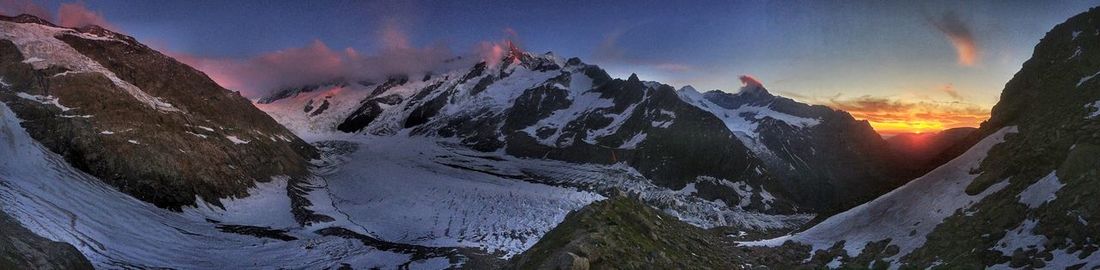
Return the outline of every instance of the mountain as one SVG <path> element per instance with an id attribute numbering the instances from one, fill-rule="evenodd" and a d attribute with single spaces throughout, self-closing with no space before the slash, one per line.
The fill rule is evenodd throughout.
<path id="1" fill-rule="evenodd" d="M 970 136 L 979 139 L 964 141 L 968 149 L 960 156 L 882 197 L 832 217 L 803 232 L 770 240 L 745 243 L 752 246 L 808 247 L 816 261 L 842 267 L 961 268 L 1019 268 L 1094 269 L 1100 265 L 1096 235 L 1100 235 L 1100 215 L 1097 183 L 1100 179 L 1100 137 L 1100 80 L 1093 79 L 1100 71 L 1100 10 L 1093 8 L 1054 27 L 1036 46 L 1032 56 L 1006 85 L 990 119 Z"/>
<path id="2" fill-rule="evenodd" d="M 330 82 L 282 89 L 258 100 L 257 106 L 304 138 L 323 138 L 344 132 L 369 136 L 428 137 L 484 152 L 530 159 L 541 159 L 609 166 L 625 165 L 658 188 L 677 190 L 733 210 L 771 214 L 828 213 L 838 211 L 870 199 L 897 186 L 906 178 L 886 144 L 865 121 L 857 121 L 847 113 L 822 106 L 811 106 L 773 95 L 757 83 L 746 87 L 736 94 L 713 91 L 702 94 L 689 87 L 678 90 L 657 82 L 643 81 L 633 75 L 626 79 L 611 78 L 603 69 L 574 58 L 564 60 L 552 54 L 532 54 L 513 47 L 500 59 L 464 59 L 468 67 L 446 72 L 392 76 L 384 81 Z M 695 223 L 707 226 L 731 225 L 722 218 L 708 217 L 709 221 Z M 555 185 L 593 187 L 566 179 L 552 181 Z M 519 177 L 531 181 L 531 175 Z M 617 184 L 614 188 L 631 189 Z"/>
<path id="3" fill-rule="evenodd" d="M 908 160 L 907 164 L 913 166 L 915 170 L 925 173 L 935 168 L 958 155 L 948 150 L 960 143 L 968 147 L 974 143 L 964 143 L 968 138 L 977 128 L 964 127 L 962 128 L 954 128 L 932 133 L 900 133 L 886 139 L 886 140 L 892 150 L 899 156 L 903 157 Z"/>
<path id="4" fill-rule="evenodd" d="M 494 239 L 488 232 L 468 233 L 489 240 L 463 242 L 457 235 L 444 237 L 455 241 L 443 243 L 437 238 L 419 237 L 420 241 L 400 238 L 418 232 L 450 231 L 442 226 L 414 227 L 406 224 L 426 223 L 418 216 L 405 223 L 383 220 L 392 227 L 366 222 L 392 217 L 410 217 L 408 212 L 389 211 L 352 220 L 344 209 L 361 210 L 335 202 L 361 202 L 335 195 L 329 184 L 345 190 L 358 181 L 341 177 L 337 171 L 348 146 L 332 143 L 309 145 L 238 94 L 220 87 L 205 75 L 126 36 L 95 26 L 63 28 L 29 15 L 0 18 L 0 158 L 0 238 L 0 268 L 81 268 L 126 269 L 181 268 L 190 269 L 399 267 L 440 268 L 493 263 L 500 260 L 479 245 L 492 242 L 497 247 L 523 246 L 523 240 L 550 229 L 535 229 L 537 224 L 556 224 L 567 211 L 598 198 L 579 192 L 531 187 L 506 187 L 502 180 L 461 183 L 462 178 L 432 179 L 457 185 L 449 190 L 490 199 L 520 194 L 527 200 L 509 200 L 533 206 L 522 209 L 537 218 L 511 212 L 501 215 L 529 222 L 515 222 L 515 228 L 498 228 Z M 483 210 L 490 204 L 464 203 L 466 207 L 432 213 L 460 213 L 470 218 L 498 213 Z M 363 197 L 361 190 L 379 191 L 379 187 L 353 189 L 354 199 L 373 200 L 386 197 Z M 444 223 L 466 228 L 509 222 L 503 217 L 501 223 Z M 408 210 L 416 204 L 393 200 Z M 444 210 L 442 201 L 431 207 Z"/>
<path id="5" fill-rule="evenodd" d="M 890 151 L 886 143 L 871 127 L 866 121 L 857 121 L 849 113 L 818 105 L 808 105 L 786 98 L 772 95 L 760 83 L 749 77 L 742 77 L 747 84 L 735 94 L 714 90 L 701 94 L 690 86 L 682 88 L 679 93 L 683 100 L 720 118 L 725 126 L 762 161 L 768 172 L 772 173 L 789 190 L 800 205 L 808 205 L 822 213 L 850 208 L 902 184 L 907 175 L 894 153 Z"/>
<path id="6" fill-rule="evenodd" d="M 3 83 L 0 98 L 23 120 L 21 124 L 34 138 L 78 168 L 100 178 L 124 192 L 161 207 L 176 209 L 196 205 L 197 200 L 217 205 L 221 198 L 246 196 L 247 189 L 278 176 L 302 177 L 307 174 L 308 160 L 316 155 L 315 150 L 262 112 L 249 105 L 248 100 L 219 86 L 200 72 L 137 42 L 132 38 L 95 26 L 72 29 L 59 27 L 29 15 L 0 18 L 0 79 Z"/>

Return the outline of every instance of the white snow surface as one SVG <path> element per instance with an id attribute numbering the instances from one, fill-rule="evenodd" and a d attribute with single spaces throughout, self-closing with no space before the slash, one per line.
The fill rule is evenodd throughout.
<path id="1" fill-rule="evenodd" d="M 901 251 L 896 255 L 886 259 L 897 265 L 897 260 L 923 245 L 928 234 L 946 218 L 980 201 L 987 196 L 999 191 L 1008 185 L 1008 181 L 1003 180 L 989 187 L 979 194 L 972 196 L 965 193 L 965 189 L 977 175 L 971 173 L 972 169 L 977 168 L 993 146 L 1002 142 L 1007 134 L 1017 132 L 1017 128 L 1013 126 L 1003 128 L 985 138 L 958 157 L 926 174 L 872 201 L 831 217 L 819 224 L 805 231 L 772 239 L 740 243 L 749 246 L 778 246 L 788 241 L 811 245 L 813 251 L 827 249 L 839 241 L 845 241 L 844 248 L 850 256 L 858 256 L 868 242 L 892 239 L 889 244 L 897 245 Z"/>
<path id="2" fill-rule="evenodd" d="M 1018 195 L 1019 202 L 1025 204 L 1031 209 L 1036 208 L 1049 201 L 1053 201 L 1056 197 L 1055 193 L 1062 188 L 1065 184 L 1060 182 L 1055 172 L 1052 172 L 1031 185 Z"/>
<path id="3" fill-rule="evenodd" d="M 28 229 L 48 239 L 70 243 L 91 260 L 96 268 L 106 269 L 167 267 L 190 269 L 258 269 L 286 268 L 295 269 L 337 267 L 343 262 L 362 268 L 393 268 L 410 261 L 411 255 L 382 251 L 365 246 L 357 240 L 317 235 L 307 228 L 287 227 L 289 211 L 285 190 L 280 189 L 285 183 L 278 179 L 268 184 L 262 184 L 252 190 L 252 196 L 234 200 L 223 200 L 227 210 L 216 210 L 201 204 L 198 209 L 189 209 L 181 213 L 171 212 L 133 198 L 76 169 L 35 141 L 20 127 L 19 121 L 5 104 L 0 103 L 0 156 L 14 158 L 0 158 L 0 209 L 12 216 Z M 292 241 L 281 241 L 223 232 L 205 218 L 256 225 L 268 225 L 287 230 L 289 235 L 300 239 Z M 413 269 L 438 269 L 442 266 L 438 259 L 415 263 Z"/>
<path id="4" fill-rule="evenodd" d="M 805 128 L 812 127 L 820 123 L 820 119 L 800 117 L 778 112 L 773 110 L 768 106 L 752 106 L 746 105 L 733 109 L 728 109 L 720 106 L 706 99 L 703 94 L 690 86 L 686 86 L 677 92 L 682 100 L 714 115 L 721 119 L 726 126 L 731 132 L 745 134 L 752 138 L 759 138 L 757 130 L 759 120 L 766 118 L 772 118 L 786 123 L 792 126 Z"/>
<path id="5" fill-rule="evenodd" d="M 248 144 L 249 142 L 249 141 L 241 139 L 236 136 L 225 136 L 226 139 L 234 143 L 235 144 Z"/>
<path id="6" fill-rule="evenodd" d="M 115 85 L 129 94 L 139 101 L 155 109 L 163 111 L 178 111 L 178 109 L 156 97 L 150 95 L 134 85 L 120 78 L 108 69 L 92 59 L 80 53 L 64 42 L 54 37 L 61 35 L 69 35 L 89 39 L 105 39 L 103 38 L 77 32 L 71 29 L 60 28 L 31 23 L 19 23 L 0 21 L 0 39 L 8 40 L 14 43 L 27 59 L 23 62 L 31 64 L 35 69 L 44 69 L 54 65 L 71 70 L 61 74 L 82 73 L 99 73 L 112 81 Z"/>
<path id="7" fill-rule="evenodd" d="M 439 157 L 461 155 L 426 138 L 413 138 L 366 136 L 351 136 L 346 138 L 359 144 L 359 150 L 344 157 L 347 163 L 326 176 L 334 205 L 350 217 L 350 221 L 367 229 L 370 234 L 389 241 L 436 247 L 476 247 L 512 255 L 519 253 L 533 245 L 541 236 L 561 222 L 569 211 L 580 208 L 603 197 L 597 194 L 573 189 L 526 182 L 462 168 L 466 164 L 442 162 Z"/>

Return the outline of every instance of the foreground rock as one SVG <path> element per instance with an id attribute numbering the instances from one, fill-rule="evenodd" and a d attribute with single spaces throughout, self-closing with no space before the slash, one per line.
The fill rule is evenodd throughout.
<path id="1" fill-rule="evenodd" d="M 51 241 L 41 237 L 24 228 L 16 221 L 4 213 L 0 211 L 0 269 L 93 269 L 91 264 L 76 248 L 66 243 Z"/>
<path id="2" fill-rule="evenodd" d="M 732 251 L 730 242 L 714 234 L 682 222 L 673 217 L 655 210 L 634 199 L 623 197 L 617 197 L 594 203 L 578 211 L 569 214 L 559 226 L 547 233 L 535 246 L 510 260 L 513 269 L 610 269 L 614 268 L 631 269 L 731 269 L 743 261 L 741 252 Z"/>

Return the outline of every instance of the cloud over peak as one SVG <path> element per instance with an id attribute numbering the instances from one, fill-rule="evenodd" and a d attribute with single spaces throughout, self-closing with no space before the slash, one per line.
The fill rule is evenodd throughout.
<path id="1" fill-rule="evenodd" d="M 95 25 L 112 30 L 118 30 L 115 26 L 107 21 L 100 12 L 87 9 L 81 1 L 76 3 L 64 3 L 59 6 L 58 13 L 58 22 L 61 26 L 72 27 L 81 27 L 89 25 Z"/>

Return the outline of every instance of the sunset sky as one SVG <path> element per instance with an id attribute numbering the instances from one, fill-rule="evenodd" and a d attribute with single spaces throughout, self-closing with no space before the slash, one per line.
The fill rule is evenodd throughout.
<path id="1" fill-rule="evenodd" d="M 1004 85 L 1031 54 L 1031 50 L 1049 28 L 1071 16 L 1098 5 L 1100 1 L 889 1 L 720 1 L 685 4 L 672 1 L 558 1 L 520 3 L 516 1 L 220 1 L 52 1 L 0 0 L 0 13 L 34 12 L 67 26 L 97 23 L 127 34 L 203 70 L 225 86 L 254 98 L 264 91 L 255 81 L 284 79 L 290 73 L 303 80 L 349 69 L 353 59 L 371 60 L 354 67 L 398 70 L 424 68 L 444 56 L 479 54 L 489 45 L 510 38 L 530 52 L 553 51 L 562 57 L 577 57 L 605 68 L 617 78 L 636 73 L 644 80 L 655 80 L 678 87 L 690 84 L 699 89 L 738 90 L 738 75 L 749 74 L 761 80 L 771 92 L 805 102 L 827 105 L 849 111 L 858 118 L 869 120 L 880 133 L 925 132 L 960 126 L 975 126 L 986 118 Z"/>

